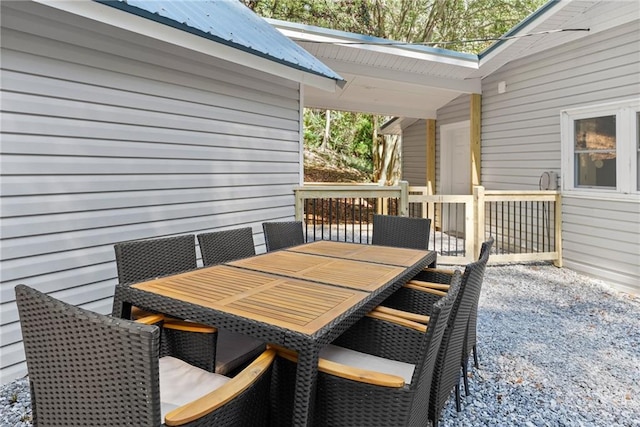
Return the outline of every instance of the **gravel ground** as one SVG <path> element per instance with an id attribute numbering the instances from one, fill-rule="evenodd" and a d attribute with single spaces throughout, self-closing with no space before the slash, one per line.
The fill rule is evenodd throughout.
<path id="1" fill-rule="evenodd" d="M 470 396 L 462 398 L 462 412 L 456 413 L 452 397 L 443 414 L 440 427 L 518 426 L 640 427 L 640 298 L 614 292 L 603 282 L 545 264 L 534 265 L 488 266 L 479 305 L 478 342 L 481 367 L 470 371 Z M 30 426 L 28 380 L 21 379 L 0 388 L 0 426 Z"/>

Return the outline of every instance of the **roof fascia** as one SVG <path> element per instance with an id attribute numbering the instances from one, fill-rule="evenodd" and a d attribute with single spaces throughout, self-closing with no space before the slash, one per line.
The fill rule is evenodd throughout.
<path id="1" fill-rule="evenodd" d="M 109 25 L 118 28 L 145 36 L 224 60 L 258 70 L 306 85 L 334 93 L 341 83 L 333 79 L 291 67 L 240 49 L 233 47 L 153 21 L 143 17 L 90 0 L 72 0 L 68 1 L 50 0 L 33 0 L 34 2 Z"/>
<path id="2" fill-rule="evenodd" d="M 476 69 L 478 68 L 478 55 L 462 53 L 449 50 L 414 44 L 407 44 L 381 38 L 318 27 L 272 19 L 265 19 L 290 39 L 318 43 L 331 43 L 348 47 L 406 57 L 414 59 L 430 61 Z M 402 43 L 401 45 L 395 45 L 394 43 Z"/>
<path id="3" fill-rule="evenodd" d="M 565 6 L 568 2 L 561 0 L 550 0 L 523 20 L 502 36 L 505 38 L 516 36 L 520 33 L 525 33 L 531 30 L 532 27 L 542 21 L 543 22 Z M 517 41 L 517 39 L 508 39 L 504 40 L 498 40 L 483 51 L 478 56 L 481 63 L 485 62 L 496 56 L 502 51 Z"/>

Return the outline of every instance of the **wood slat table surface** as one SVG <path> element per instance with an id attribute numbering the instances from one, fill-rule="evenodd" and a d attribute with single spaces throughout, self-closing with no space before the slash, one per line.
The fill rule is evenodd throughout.
<path id="1" fill-rule="evenodd" d="M 424 257 L 425 251 L 411 249 L 343 242 L 329 241 L 317 241 L 307 244 L 286 249 L 289 251 L 348 259 L 407 267 L 414 264 Z"/>
<path id="2" fill-rule="evenodd" d="M 218 265 L 133 285 L 137 289 L 233 314 L 279 326 L 297 332 L 312 335 L 349 309 L 367 297 L 368 293 L 352 289 L 339 288 L 318 283 L 305 281 L 222 265 Z"/>
<path id="3" fill-rule="evenodd" d="M 277 274 L 307 280 L 372 292 L 402 273 L 406 269 L 403 267 L 377 264 L 317 255 L 313 255 L 291 251 L 275 251 L 229 263 L 229 265 L 263 272 Z"/>

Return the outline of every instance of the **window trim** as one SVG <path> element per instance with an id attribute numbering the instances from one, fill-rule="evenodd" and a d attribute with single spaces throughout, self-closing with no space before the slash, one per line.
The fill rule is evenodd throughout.
<path id="1" fill-rule="evenodd" d="M 619 101 L 568 109 L 561 111 L 561 185 L 562 191 L 572 193 L 605 197 L 618 196 L 626 198 L 630 195 L 639 195 L 640 191 L 637 187 L 638 160 L 637 131 L 638 121 L 636 116 L 640 111 L 640 99 L 628 99 Z M 574 135 L 575 131 L 574 120 L 583 119 L 616 115 L 616 188 L 609 189 L 601 187 L 592 188 L 586 187 L 579 187 L 575 185 L 575 146 Z"/>

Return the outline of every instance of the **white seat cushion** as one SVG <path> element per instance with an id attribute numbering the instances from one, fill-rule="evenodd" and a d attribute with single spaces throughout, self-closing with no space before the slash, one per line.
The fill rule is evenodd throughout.
<path id="1" fill-rule="evenodd" d="M 415 365 L 403 362 L 387 359 L 345 348 L 333 345 L 329 345 L 320 352 L 320 358 L 329 360 L 338 363 L 362 369 L 399 376 L 403 378 L 406 384 L 410 384 L 415 367 Z"/>
<path id="2" fill-rule="evenodd" d="M 215 372 L 219 374 L 226 375 L 230 374 L 236 369 L 246 363 L 254 360 L 265 348 L 265 342 L 252 337 L 222 329 L 218 329 L 217 347 L 216 354 Z"/>
<path id="3" fill-rule="evenodd" d="M 166 414 L 174 409 L 193 401 L 218 388 L 230 380 L 230 378 L 195 367 L 179 359 L 168 356 L 159 359 L 159 369 L 160 391 L 162 420 L 164 421 Z"/>

